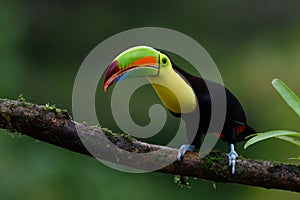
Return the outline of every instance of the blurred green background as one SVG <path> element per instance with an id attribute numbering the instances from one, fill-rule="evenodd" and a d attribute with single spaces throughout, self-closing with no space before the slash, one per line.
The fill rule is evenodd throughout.
<path id="1" fill-rule="evenodd" d="M 300 95 L 299 75 L 300 71 L 300 1 L 272 1 L 268 0 L 254 1 L 199 1 L 189 2 L 176 0 L 167 2 L 159 1 L 95 1 L 39 0 L 18 1 L 1 0 L 0 13 L 0 97 L 16 99 L 21 92 L 28 101 L 40 104 L 51 103 L 71 111 L 73 82 L 82 61 L 93 48 L 108 37 L 128 29 L 147 26 L 156 26 L 174 29 L 190 36 L 199 42 L 210 54 L 218 66 L 227 87 L 239 98 L 247 113 L 249 123 L 259 131 L 278 129 L 300 130 L 300 123 L 296 116 L 285 104 L 271 85 L 271 79 L 278 77 L 284 81 Z M 154 173 L 142 174 L 127 174 L 108 168 L 96 160 L 23 136 L 10 135 L 4 130 L 0 130 L 0 199 L 119 199 L 234 199 L 252 200 L 256 198 L 273 199 L 299 199 L 299 194 L 283 191 L 270 190 L 242 185 L 217 183 L 217 188 L 213 189 L 212 182 L 190 179 L 192 189 L 182 189 L 174 184 L 172 175 Z M 240 155 L 249 158 L 291 162 L 288 158 L 299 156 L 299 150 L 285 142 L 272 139 L 255 145 L 244 151 L 241 143 L 237 148 Z M 97 102 L 98 113 L 107 108 L 107 100 L 98 97 Z M 99 123 L 118 131 L 110 119 L 104 119 Z M 220 141 L 217 148 L 228 152 L 228 145 Z M 157 137 L 153 142 L 162 143 Z"/>

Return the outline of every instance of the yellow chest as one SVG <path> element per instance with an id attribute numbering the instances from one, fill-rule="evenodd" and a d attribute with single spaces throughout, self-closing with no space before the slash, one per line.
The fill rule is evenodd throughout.
<path id="1" fill-rule="evenodd" d="M 194 111 L 196 107 L 196 97 L 193 90 L 179 74 L 172 70 L 173 71 L 167 74 L 154 77 L 148 77 L 148 79 L 161 100 L 165 107 L 166 107 L 173 112 L 178 113 L 188 113 Z"/>

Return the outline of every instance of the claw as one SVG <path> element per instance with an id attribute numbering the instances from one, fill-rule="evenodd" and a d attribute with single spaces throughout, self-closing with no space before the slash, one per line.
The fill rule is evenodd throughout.
<path id="1" fill-rule="evenodd" d="M 177 158 L 179 162 L 183 157 L 187 151 L 194 151 L 196 150 L 194 145 L 184 144 L 185 145 L 181 145 L 180 149 L 178 150 L 178 154 Z"/>
<path id="2" fill-rule="evenodd" d="M 235 172 L 235 169 L 236 159 L 238 156 L 237 152 L 234 150 L 234 144 L 230 144 L 230 147 L 231 151 L 227 154 L 229 161 L 229 166 L 232 166 L 232 174 L 236 173 Z"/>

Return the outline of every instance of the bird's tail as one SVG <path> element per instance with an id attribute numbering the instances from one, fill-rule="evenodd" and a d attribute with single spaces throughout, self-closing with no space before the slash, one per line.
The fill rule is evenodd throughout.
<path id="1" fill-rule="evenodd" d="M 256 131 L 251 127 L 248 125 L 246 125 L 246 129 L 239 135 L 240 139 L 240 141 L 243 140 L 247 141 L 248 140 L 255 136 Z"/>

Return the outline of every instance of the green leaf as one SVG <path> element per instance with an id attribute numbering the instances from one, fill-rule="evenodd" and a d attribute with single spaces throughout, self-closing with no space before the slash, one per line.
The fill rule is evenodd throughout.
<path id="1" fill-rule="evenodd" d="M 298 158 L 290 158 L 288 159 L 295 160 L 300 160 L 300 156 L 296 157 Z"/>
<path id="2" fill-rule="evenodd" d="M 245 145 L 244 146 L 245 149 L 249 147 L 249 146 L 261 141 L 267 139 L 280 136 L 287 136 L 300 137 L 300 133 L 292 131 L 284 130 L 274 130 L 276 131 L 272 131 L 261 133 L 257 133 L 256 136 L 247 141 Z"/>
<path id="3" fill-rule="evenodd" d="M 279 79 L 274 79 L 272 82 L 273 87 L 275 88 L 286 102 L 297 114 L 300 118 L 300 99 L 286 84 Z"/>
<path id="4" fill-rule="evenodd" d="M 296 140 L 295 138 L 287 136 L 277 136 L 275 137 L 285 141 L 289 142 L 296 145 L 300 147 L 300 140 Z"/>

